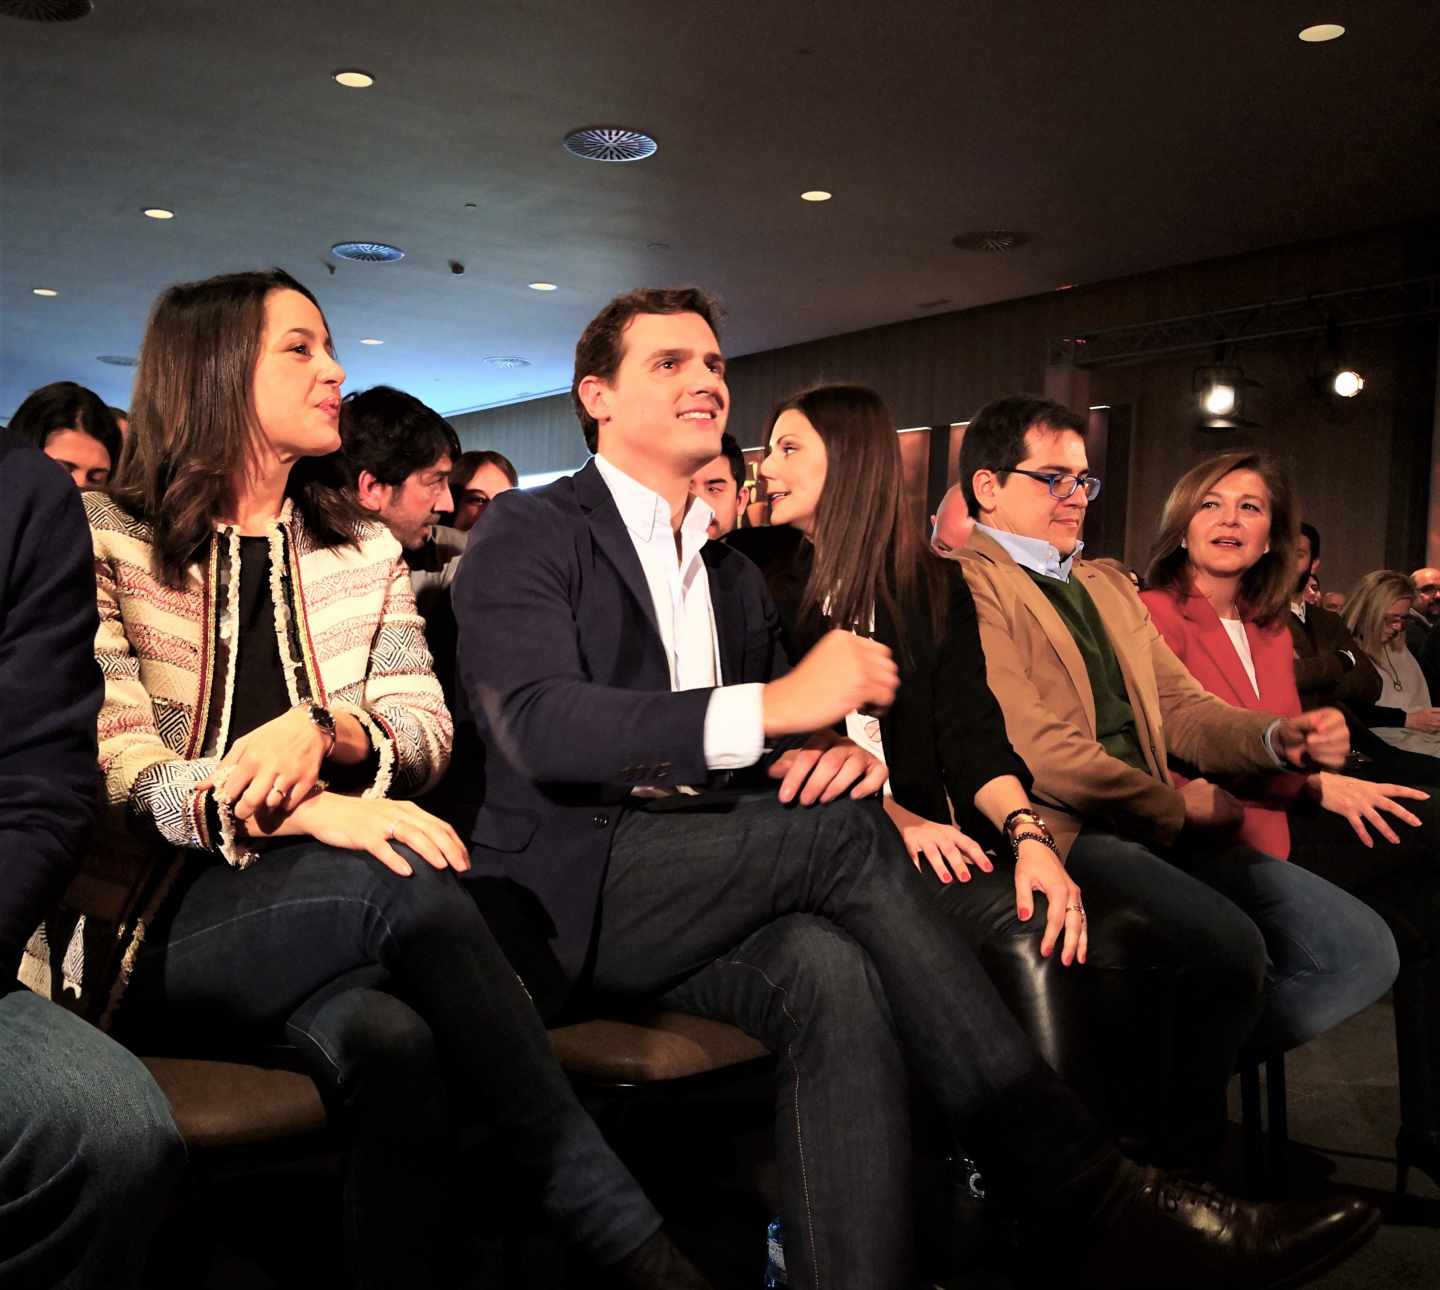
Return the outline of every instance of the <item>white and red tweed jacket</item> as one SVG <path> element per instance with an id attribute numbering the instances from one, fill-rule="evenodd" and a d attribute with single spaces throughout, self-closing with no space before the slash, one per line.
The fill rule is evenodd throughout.
<path id="1" fill-rule="evenodd" d="M 182 588 L 168 588 L 152 571 L 152 530 L 102 493 L 83 495 L 93 543 L 99 617 L 95 649 L 106 687 L 99 719 L 99 756 L 111 818 L 57 914 L 33 938 L 20 976 L 36 989 L 103 1022 L 121 995 L 146 927 L 184 864 L 185 848 L 210 851 L 243 868 L 258 855 L 235 831 L 232 816 L 201 786 L 223 757 L 232 704 L 240 542 L 234 527 L 217 528 L 206 558 L 192 567 Z M 378 755 L 377 775 L 361 796 L 410 797 L 434 787 L 448 766 L 454 727 L 433 669 L 400 545 L 382 525 L 367 524 L 354 545 L 326 548 L 315 544 L 289 500 L 269 531 L 277 638 L 292 703 L 308 698 L 361 720 Z M 137 824 L 140 836 L 156 833 L 173 848 L 166 858 L 132 835 Z M 131 828 L 114 828 L 127 815 Z"/>
<path id="2" fill-rule="evenodd" d="M 222 818 L 222 838 L 212 838 L 206 822 L 208 791 L 196 787 L 212 773 L 223 754 L 233 696 L 232 646 L 236 630 L 237 598 L 222 591 L 238 581 L 239 538 L 232 526 L 217 529 L 207 559 L 193 566 L 183 589 L 168 588 L 152 571 L 151 530 L 101 493 L 87 493 L 84 498 L 94 546 L 99 616 L 96 650 L 106 685 L 99 721 L 99 753 L 108 801 L 150 822 L 165 840 L 177 846 L 219 851 L 230 863 L 245 866 L 254 856 Z M 366 525 L 356 546 L 326 548 L 314 544 L 289 500 L 269 532 L 277 637 L 292 704 L 310 698 L 362 721 L 379 756 L 378 774 L 363 796 L 412 797 L 435 785 L 448 764 L 454 727 L 432 667 L 401 547 L 382 525 Z"/>

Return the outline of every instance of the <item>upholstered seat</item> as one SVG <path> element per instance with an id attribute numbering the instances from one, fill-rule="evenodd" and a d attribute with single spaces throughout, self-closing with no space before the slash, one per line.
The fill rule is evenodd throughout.
<path id="1" fill-rule="evenodd" d="M 309 1077 L 298 1072 L 224 1061 L 154 1056 L 143 1060 L 169 1101 L 177 1125 L 191 1153 L 275 1144 L 322 1133 L 327 1128 L 327 1116 L 318 1090 Z"/>
<path id="2" fill-rule="evenodd" d="M 567 1073 L 578 1080 L 615 1086 L 651 1084 L 703 1075 L 763 1058 L 768 1053 L 762 1044 L 732 1025 L 682 1013 L 656 1010 L 624 1019 L 596 1019 L 556 1028 L 550 1032 L 551 1047 Z"/>

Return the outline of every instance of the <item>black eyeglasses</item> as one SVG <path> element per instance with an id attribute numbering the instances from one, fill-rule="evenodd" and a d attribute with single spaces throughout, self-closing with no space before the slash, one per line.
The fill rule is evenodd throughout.
<path id="1" fill-rule="evenodd" d="M 1092 474 L 1078 475 L 1067 473 L 1038 472 L 1016 468 L 1001 468 L 993 472 L 1019 474 L 1046 483 L 1050 495 L 1058 500 L 1063 500 L 1072 496 L 1077 488 L 1083 487 L 1087 500 L 1092 501 L 1099 495 L 1102 487 L 1102 478 Z"/>

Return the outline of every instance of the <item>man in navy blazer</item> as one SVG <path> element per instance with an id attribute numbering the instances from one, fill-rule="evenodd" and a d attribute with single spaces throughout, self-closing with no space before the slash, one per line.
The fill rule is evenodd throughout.
<path id="1" fill-rule="evenodd" d="M 779 1058 L 776 1128 L 790 1284 L 880 1290 L 907 1285 L 910 1237 L 908 1092 L 914 1075 L 982 1166 L 994 1192 L 1020 1203 L 1058 1236 L 1070 1271 L 1115 1287 L 1151 1282 L 1162 1260 L 1167 1284 L 1263 1286 L 1308 1273 L 1356 1246 L 1378 1219 L 1358 1202 L 1276 1207 L 1223 1204 L 1121 1158 L 1074 1095 L 1033 1052 L 956 928 L 929 894 L 872 796 L 884 783 L 884 766 L 826 729 L 855 708 L 885 709 L 899 677 L 884 645 L 836 630 L 785 672 L 774 611 L 757 570 L 735 550 L 706 540 L 710 509 L 687 491 L 691 473 L 718 454 L 729 402 L 711 301 L 699 290 L 637 290 L 610 302 L 579 339 L 572 393 L 594 460 L 574 476 L 536 491 L 503 493 L 476 528 L 452 592 L 460 629 L 459 673 L 477 733 L 479 809 L 471 830 L 472 883 L 543 1009 L 594 994 L 656 998 L 664 1005 L 733 1022 L 765 1043 Z M 767 772 L 780 790 L 742 792 L 744 772 Z"/>

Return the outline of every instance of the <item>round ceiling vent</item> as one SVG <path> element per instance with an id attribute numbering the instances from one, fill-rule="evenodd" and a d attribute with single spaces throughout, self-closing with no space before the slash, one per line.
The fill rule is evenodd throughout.
<path id="1" fill-rule="evenodd" d="M 405 252 L 399 248 L 388 244 L 356 241 L 335 243 L 331 248 L 331 253 L 338 258 L 349 261 L 367 263 L 389 263 L 398 261 L 404 258 Z"/>
<path id="2" fill-rule="evenodd" d="M 530 366 L 530 361 L 518 356 L 489 356 L 482 359 L 485 364 L 502 369 L 518 369 Z"/>
<path id="3" fill-rule="evenodd" d="M 608 162 L 630 162 L 648 158 L 657 151 L 658 145 L 655 139 L 642 131 L 618 126 L 594 126 L 575 130 L 564 136 L 564 146 L 571 154 L 584 159 Z"/>
<path id="4" fill-rule="evenodd" d="M 1011 251 L 1025 244 L 1030 240 L 1027 234 L 1015 230 L 995 229 L 976 231 L 955 236 L 952 240 L 952 245 L 961 250 L 995 253 Z"/>
<path id="5" fill-rule="evenodd" d="M 139 366 L 137 357 L 118 355 L 99 355 L 98 361 L 105 364 L 119 367 L 132 368 Z"/>
<path id="6" fill-rule="evenodd" d="M 0 15 L 38 22 L 61 22 L 78 20 L 89 16 L 93 9 L 93 0 L 0 0 Z"/>

